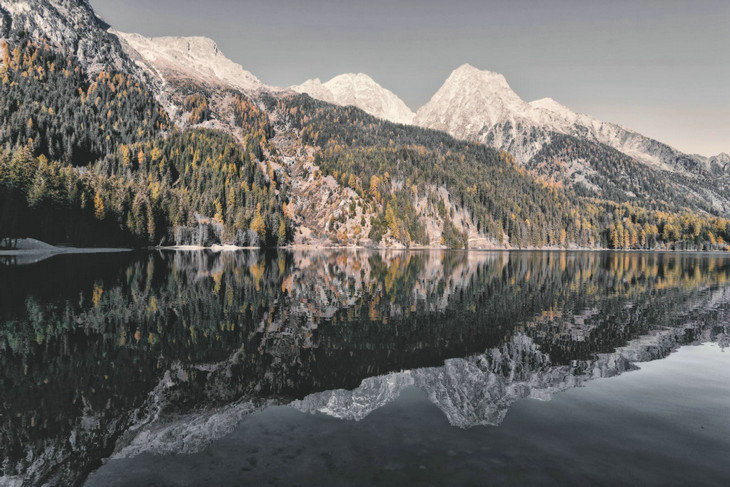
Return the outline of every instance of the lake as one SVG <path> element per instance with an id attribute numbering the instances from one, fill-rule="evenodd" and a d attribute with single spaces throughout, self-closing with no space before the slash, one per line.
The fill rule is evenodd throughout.
<path id="1" fill-rule="evenodd" d="M 0 264 L 0 486 L 48 484 L 105 486 L 174 485 L 615 485 L 726 485 L 730 472 L 730 259 L 724 255 L 688 253 L 357 251 L 222 252 L 150 251 L 108 254 L 60 255 L 26 265 Z"/>

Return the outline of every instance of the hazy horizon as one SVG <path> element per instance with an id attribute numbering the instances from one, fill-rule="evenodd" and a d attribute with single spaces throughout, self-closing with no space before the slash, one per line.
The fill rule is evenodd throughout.
<path id="1" fill-rule="evenodd" d="M 688 152 L 709 156 L 730 151 L 730 48 L 730 2 L 710 1 L 579 2 L 575 0 L 496 2 L 454 0 L 445 5 L 434 0 L 347 2 L 332 0 L 245 2 L 214 0 L 202 3 L 189 0 L 128 0 L 122 5 L 114 0 L 90 0 L 98 15 L 118 30 L 150 36 L 205 36 L 214 39 L 223 53 L 270 86 L 290 86 L 314 77 L 325 81 L 344 72 L 365 73 L 400 97 L 414 112 L 431 98 L 453 69 L 465 63 L 504 74 L 513 90 L 527 101 L 549 97 L 578 112 L 621 125 Z"/>

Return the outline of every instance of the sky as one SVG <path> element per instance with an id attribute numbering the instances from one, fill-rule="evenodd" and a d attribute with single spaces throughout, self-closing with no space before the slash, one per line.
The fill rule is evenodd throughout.
<path id="1" fill-rule="evenodd" d="M 365 73 L 403 99 L 414 111 L 428 101 L 455 68 L 467 62 L 479 68 L 502 73 L 516 93 L 528 101 L 549 96 L 573 110 L 619 124 L 669 144 L 685 152 L 709 155 L 730 151 L 730 1 L 622 0 L 349 0 L 89 0 L 99 16 L 119 30 L 147 35 L 205 36 L 214 39 L 222 52 L 268 85 L 289 86 L 317 77 L 325 81 L 343 72 Z"/>

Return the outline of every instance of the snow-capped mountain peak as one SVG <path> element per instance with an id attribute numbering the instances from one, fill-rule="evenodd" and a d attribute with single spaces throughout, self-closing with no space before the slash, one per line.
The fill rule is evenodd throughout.
<path id="1" fill-rule="evenodd" d="M 413 122 L 414 114 L 406 104 L 392 92 L 384 88 L 369 76 L 362 73 L 347 73 L 339 75 L 324 83 L 317 79 L 308 80 L 300 85 L 290 87 L 296 92 L 309 94 L 313 98 L 343 106 L 355 106 L 376 117 L 397 123 L 409 124 Z"/>
<path id="2" fill-rule="evenodd" d="M 579 115 L 552 98 L 547 97 L 528 103 L 534 108 L 545 110 L 560 117 L 569 120 L 577 119 Z"/>
<path id="3" fill-rule="evenodd" d="M 148 38 L 139 34 L 110 31 L 118 37 L 131 57 L 152 72 L 168 82 L 183 79 L 190 80 L 208 86 L 229 88 L 245 91 L 253 91 L 261 89 L 263 85 L 255 76 L 222 54 L 213 40 L 205 37 L 164 37 Z"/>
<path id="4" fill-rule="evenodd" d="M 533 124 L 532 120 L 538 111 L 523 100 L 511 89 L 504 76 L 498 73 L 478 69 L 468 64 L 464 64 L 452 72 L 445 82 L 428 103 L 419 109 L 415 118 L 415 124 L 429 128 L 445 131 L 458 138 L 470 140 L 476 140 L 505 149 L 516 149 L 505 139 L 495 140 L 490 137 L 484 138 L 485 133 L 497 125 L 507 123 L 512 127 L 528 123 Z"/>
<path id="5" fill-rule="evenodd" d="M 584 140 L 607 145 L 654 168 L 671 171 L 685 171 L 686 165 L 680 161 L 689 157 L 667 145 L 615 124 L 600 121 L 588 115 L 577 113 L 551 98 L 544 98 L 528 103 L 521 99 L 509 86 L 503 75 L 465 64 L 454 70 L 442 86 L 426 105 L 419 109 L 414 120 L 416 125 L 447 132 L 456 138 L 481 142 L 493 147 L 511 152 L 521 164 L 525 164 L 551 140 L 552 134 L 556 133 L 574 136 Z"/>
<path id="6" fill-rule="evenodd" d="M 493 85 L 497 89 L 511 90 L 504 76 L 500 73 L 479 69 L 468 63 L 466 63 L 453 70 L 447 81 L 451 80 L 451 82 L 468 80 L 470 81 L 477 80 L 481 83 L 487 85 Z"/>
<path id="7" fill-rule="evenodd" d="M 529 107 L 511 88 L 502 74 L 476 68 L 469 64 L 464 64 L 452 72 L 442 87 L 422 110 L 427 113 L 429 105 L 441 105 L 445 103 L 451 105 L 457 103 L 470 114 L 471 121 L 490 126 L 504 117 L 529 111 Z"/>

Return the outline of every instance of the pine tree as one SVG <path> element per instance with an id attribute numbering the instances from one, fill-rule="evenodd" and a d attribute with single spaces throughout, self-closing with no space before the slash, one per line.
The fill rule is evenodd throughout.
<path id="1" fill-rule="evenodd" d="M 156 236 L 156 232 L 155 217 L 153 208 L 151 203 L 147 205 L 147 233 L 150 240 L 154 242 Z"/>

